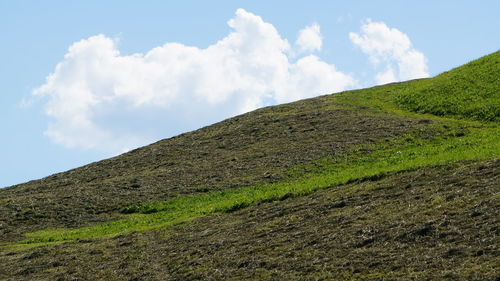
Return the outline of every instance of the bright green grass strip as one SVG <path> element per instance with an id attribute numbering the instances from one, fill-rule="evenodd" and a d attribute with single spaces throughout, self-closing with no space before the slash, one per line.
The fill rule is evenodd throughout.
<path id="1" fill-rule="evenodd" d="M 467 135 L 459 137 L 440 137 L 436 139 L 401 139 L 393 145 L 374 145 L 375 151 L 369 154 L 360 151 L 339 159 L 325 159 L 321 164 L 320 172 L 306 174 L 297 180 L 268 185 L 254 186 L 230 190 L 219 191 L 205 194 L 179 197 L 168 201 L 136 206 L 132 211 L 152 214 L 133 214 L 124 219 L 76 229 L 49 229 L 27 234 L 27 239 L 18 243 L 46 243 L 105 237 L 135 231 L 141 231 L 168 226 L 187 221 L 203 216 L 219 212 L 226 212 L 262 202 L 277 200 L 290 196 L 299 196 L 309 194 L 317 190 L 334 186 L 357 180 L 376 177 L 386 174 L 434 165 L 440 165 L 452 162 L 470 160 L 490 159 L 500 156 L 500 130 L 496 127 L 479 129 L 473 127 Z"/>

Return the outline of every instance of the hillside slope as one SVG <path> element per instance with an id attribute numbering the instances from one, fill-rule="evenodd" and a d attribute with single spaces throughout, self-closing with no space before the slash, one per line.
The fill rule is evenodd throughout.
<path id="1" fill-rule="evenodd" d="M 430 168 L 388 177 L 382 180 L 351 184 L 318 192 L 302 198 L 265 203 L 227 214 L 205 217 L 192 223 L 178 225 L 168 231 L 127 234 L 110 239 L 91 241 L 84 240 L 48 248 L 38 248 L 29 252 L 0 256 L 3 266 L 0 276 L 11 276 L 12 280 L 320 280 L 398 280 L 494 280 L 498 275 L 498 219 L 500 215 L 500 203 L 498 196 L 500 176 L 500 160 L 490 162 L 481 162 Z"/>
<path id="2" fill-rule="evenodd" d="M 18 239 L 20 233 L 37 230 L 43 227 L 76 227 L 99 221 L 109 220 L 122 208 L 135 204 L 169 199 L 182 194 L 196 193 L 247 186 L 251 184 L 276 182 L 283 178 L 288 168 L 327 156 L 342 155 L 359 145 L 377 142 L 396 137 L 427 124 L 419 124 L 417 119 L 395 116 L 375 116 L 370 110 L 357 107 L 347 107 L 324 97 L 276 107 L 269 107 L 227 120 L 214 125 L 153 144 L 111 159 L 95 163 L 70 171 L 9 188 L 0 191 L 0 223 L 4 226 L 0 231 L 1 239 Z"/>
<path id="3" fill-rule="evenodd" d="M 433 78 L 417 80 L 340 93 L 257 110 L 198 130 L 161 141 L 116 157 L 42 179 L 0 190 L 0 280 L 219 280 L 223 279 L 290 280 L 362 279 L 367 280 L 418 279 L 441 279 L 494 280 L 498 277 L 499 185 L 500 131 L 498 120 L 500 92 L 499 71 L 500 51 Z"/>

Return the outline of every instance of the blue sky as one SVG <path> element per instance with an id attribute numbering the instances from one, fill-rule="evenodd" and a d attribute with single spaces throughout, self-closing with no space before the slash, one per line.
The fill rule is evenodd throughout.
<path id="1" fill-rule="evenodd" d="M 499 49 L 500 1 L 145 1 L 18 1 L 0 1 L 0 131 L 0 188 L 50 175 L 109 157 L 130 149 L 206 125 L 255 108 L 343 90 L 420 77 L 432 76 Z"/>

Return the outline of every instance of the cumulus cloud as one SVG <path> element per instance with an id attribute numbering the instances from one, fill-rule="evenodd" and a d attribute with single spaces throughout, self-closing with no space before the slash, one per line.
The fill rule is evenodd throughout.
<path id="1" fill-rule="evenodd" d="M 47 78 L 45 84 L 34 90 L 34 95 L 43 97 L 46 102 L 45 111 L 51 120 L 45 134 L 55 142 L 70 147 L 97 149 L 112 153 L 122 152 L 161 138 L 212 123 L 216 121 L 266 105 L 281 103 L 352 88 L 356 83 L 352 77 L 339 71 L 332 65 L 311 54 L 298 58 L 290 58 L 291 48 L 287 40 L 282 38 L 274 26 L 264 21 L 260 17 L 239 8 L 228 24 L 233 29 L 226 37 L 204 49 L 171 42 L 155 48 L 144 54 L 123 55 L 119 52 L 116 41 L 103 35 L 96 35 L 72 44 L 64 58 Z M 321 39 L 318 26 L 312 25 L 299 34 L 298 45 L 309 51 L 321 49 Z"/>
<path id="2" fill-rule="evenodd" d="M 361 49 L 364 53 L 368 55 L 372 63 L 377 67 L 385 68 L 386 69 L 376 75 L 375 79 L 378 84 L 420 78 L 428 77 L 427 63 L 424 54 L 413 48 L 411 41 L 407 35 L 395 28 L 391 28 L 382 22 L 374 22 L 369 19 L 361 26 L 361 33 L 349 33 L 350 40 Z"/>
<path id="3" fill-rule="evenodd" d="M 322 37 L 320 31 L 320 26 L 317 24 L 312 24 L 299 31 L 298 37 L 296 41 L 296 44 L 301 52 L 309 51 L 313 51 L 320 50 L 322 46 Z"/>

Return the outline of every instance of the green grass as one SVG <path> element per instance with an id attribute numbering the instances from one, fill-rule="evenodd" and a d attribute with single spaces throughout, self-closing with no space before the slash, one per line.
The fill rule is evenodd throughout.
<path id="1" fill-rule="evenodd" d="M 421 113 L 428 113 L 440 116 L 446 116 L 466 119 L 488 121 L 500 121 L 500 51 L 473 61 L 465 65 L 442 74 L 430 79 L 424 79 L 405 84 L 399 93 L 397 93 L 396 102 L 405 109 Z"/>
<path id="2" fill-rule="evenodd" d="M 350 104 L 378 109 L 384 113 L 389 113 L 404 116 L 417 116 L 431 119 L 448 118 L 467 120 L 495 122 L 500 121 L 500 50 L 498 52 L 488 55 L 462 66 L 428 79 L 422 79 L 345 92 L 328 97 L 333 100 Z"/>
<path id="3" fill-rule="evenodd" d="M 168 201 L 132 206 L 124 210 L 125 213 L 133 213 L 122 219 L 93 226 L 74 229 L 48 229 L 27 234 L 27 239 L 18 243 L 23 244 L 43 244 L 81 239 L 91 239 L 111 236 L 119 234 L 161 228 L 188 221 L 199 217 L 221 212 L 231 212 L 247 206 L 269 201 L 284 199 L 290 197 L 306 195 L 318 190 L 336 186 L 350 182 L 360 180 L 378 179 L 388 174 L 411 170 L 434 165 L 443 165 L 451 162 L 494 158 L 500 156 L 500 129 L 494 124 L 476 128 L 471 127 L 466 130 L 450 130 L 450 134 L 429 138 L 419 136 L 418 131 L 390 143 L 362 147 L 346 156 L 339 158 L 325 158 L 314 163 L 315 170 L 306 166 L 298 167 L 290 171 L 293 179 L 275 184 L 245 187 L 237 189 L 213 192 L 199 195 L 181 196 Z"/>

